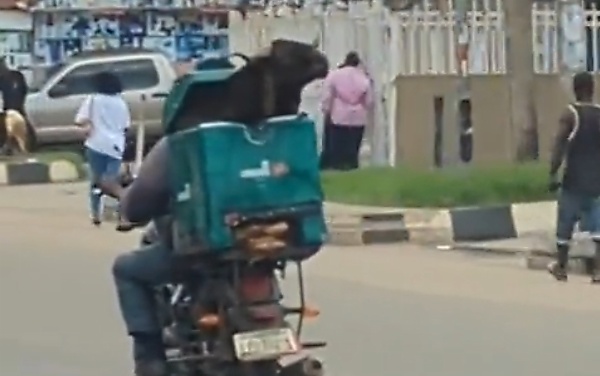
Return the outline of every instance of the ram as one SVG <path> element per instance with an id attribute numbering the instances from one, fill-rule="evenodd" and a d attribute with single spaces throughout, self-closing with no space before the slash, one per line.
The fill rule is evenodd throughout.
<path id="1" fill-rule="evenodd" d="M 176 85 L 171 96 L 181 96 L 181 101 L 170 111 L 165 111 L 164 122 L 168 133 L 185 129 L 203 122 L 217 120 L 238 122 L 250 125 L 255 124 L 268 117 L 298 113 L 302 90 L 309 82 L 326 76 L 328 72 L 328 62 L 326 56 L 316 48 L 316 43 L 310 44 L 280 39 L 272 42 L 270 47 L 251 57 L 240 54 L 233 54 L 243 60 L 242 66 L 233 71 L 234 65 L 228 62 L 221 62 L 221 67 L 227 69 L 211 69 L 206 71 L 210 78 L 204 78 L 196 73 L 182 79 Z M 219 66 L 219 62 L 203 62 L 201 69 L 214 68 Z"/>

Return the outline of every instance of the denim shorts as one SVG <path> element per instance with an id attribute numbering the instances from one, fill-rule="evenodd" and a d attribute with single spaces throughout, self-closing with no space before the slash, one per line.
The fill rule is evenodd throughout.
<path id="1" fill-rule="evenodd" d="M 563 189 L 560 194 L 557 205 L 558 210 L 557 217 L 557 226 L 556 230 L 557 244 L 568 244 L 572 238 L 575 226 L 580 221 L 580 230 L 589 232 L 594 241 L 600 241 L 600 196 L 593 196 L 571 192 Z"/>

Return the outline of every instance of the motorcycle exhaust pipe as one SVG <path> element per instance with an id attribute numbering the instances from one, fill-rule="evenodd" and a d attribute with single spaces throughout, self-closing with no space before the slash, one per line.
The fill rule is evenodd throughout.
<path id="1" fill-rule="evenodd" d="M 314 358 L 308 358 L 304 360 L 303 365 L 303 375 L 306 376 L 322 376 L 324 375 L 324 371 L 322 362 Z"/>
<path id="2" fill-rule="evenodd" d="M 315 358 L 308 356 L 310 357 L 302 358 L 284 366 L 283 365 L 280 372 L 280 376 L 324 376 L 324 370 L 323 363 L 319 360 Z"/>

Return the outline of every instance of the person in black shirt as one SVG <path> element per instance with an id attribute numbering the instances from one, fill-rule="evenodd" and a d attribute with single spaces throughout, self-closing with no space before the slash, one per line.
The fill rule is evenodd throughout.
<path id="1" fill-rule="evenodd" d="M 582 72 L 575 75 L 573 79 L 573 86 L 576 102 L 568 105 L 560 119 L 559 126 L 551 156 L 550 177 L 549 187 L 551 191 L 559 190 L 556 234 L 557 238 L 557 260 L 548 266 L 549 272 L 559 281 L 567 281 L 567 268 L 569 248 L 575 225 L 582 217 L 586 217 L 586 229 L 590 232 L 595 245 L 594 271 L 592 277 L 592 283 L 600 283 L 600 121 L 600 105 L 593 103 L 594 87 L 594 78 L 589 72 Z M 558 171 L 564 163 L 562 182 L 558 182 Z"/>
<path id="2" fill-rule="evenodd" d="M 3 106 L 3 111 L 0 117 L 0 146 L 4 145 L 7 137 L 5 124 L 4 123 L 4 112 L 9 109 L 18 111 L 26 120 L 27 118 L 24 107 L 28 88 L 24 75 L 20 72 L 9 68 L 6 63 L 4 57 L 0 57 L 0 92 L 2 96 Z M 33 131 L 30 124 L 27 124 L 28 132 L 28 136 L 30 144 L 33 140 Z"/>

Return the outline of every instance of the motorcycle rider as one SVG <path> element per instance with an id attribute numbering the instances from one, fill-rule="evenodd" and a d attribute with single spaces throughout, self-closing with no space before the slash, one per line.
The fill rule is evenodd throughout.
<path id="1" fill-rule="evenodd" d="M 162 328 L 157 318 L 153 295 L 154 286 L 169 282 L 171 278 L 172 257 L 169 244 L 169 207 L 170 193 L 168 167 L 168 144 L 165 137 L 153 147 L 144 160 L 135 180 L 125 190 L 116 182 L 105 181 L 100 184 L 105 192 L 120 199 L 120 214 L 125 220 L 120 225 L 124 231 L 126 224 L 145 224 L 153 220 L 160 240 L 119 256 L 115 259 L 112 270 L 117 291 L 119 305 L 128 333 L 133 338 L 133 353 L 135 364 L 135 375 L 140 376 L 168 376 L 165 351 L 162 335 Z M 309 81 L 326 76 L 328 67 L 326 57 L 313 46 L 297 42 L 279 40 L 272 43 L 270 55 L 274 63 L 274 81 L 282 91 L 274 98 L 292 98 L 275 108 L 273 113 L 263 114 L 262 118 L 297 112 L 301 90 Z"/>

